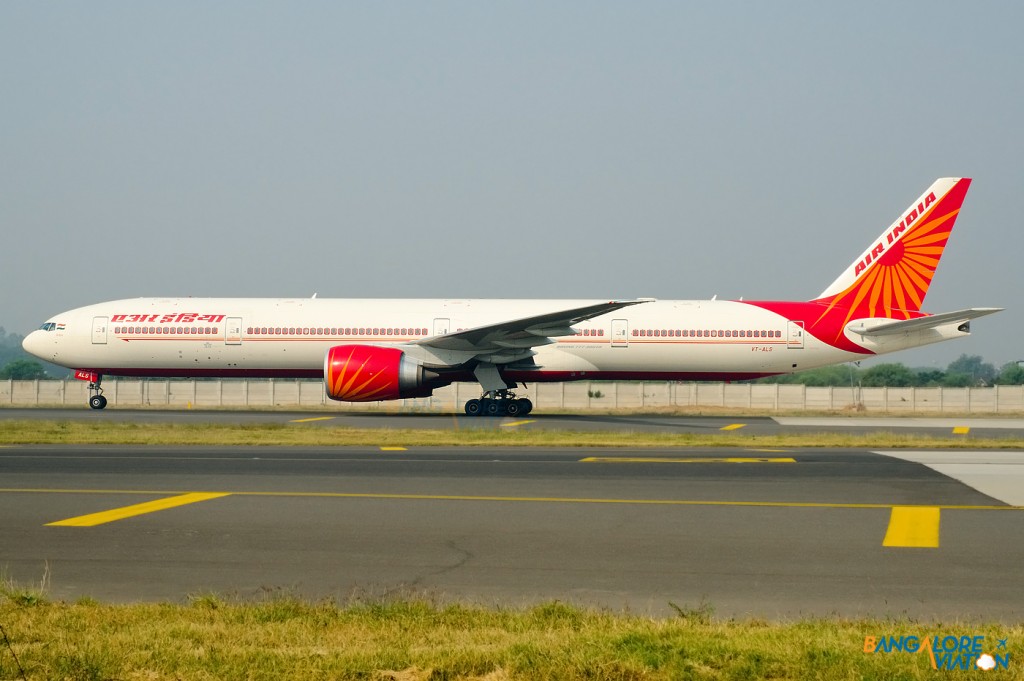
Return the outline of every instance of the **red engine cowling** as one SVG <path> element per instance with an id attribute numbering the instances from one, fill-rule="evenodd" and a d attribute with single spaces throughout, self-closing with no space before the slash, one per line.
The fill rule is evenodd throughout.
<path id="1" fill-rule="evenodd" d="M 425 385 L 427 376 L 421 365 L 405 355 L 403 351 L 397 348 L 365 345 L 342 345 L 333 347 L 326 352 L 324 372 L 326 395 L 333 400 L 355 402 L 388 400 L 431 395 L 431 389 Z"/>

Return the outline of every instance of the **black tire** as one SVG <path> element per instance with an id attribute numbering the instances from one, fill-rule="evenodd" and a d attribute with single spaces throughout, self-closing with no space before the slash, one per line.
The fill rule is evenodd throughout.
<path id="1" fill-rule="evenodd" d="M 527 398 L 523 398 L 516 401 L 520 403 L 520 415 L 525 416 L 531 413 L 533 408 L 533 404 L 531 400 Z"/>
<path id="2" fill-rule="evenodd" d="M 501 415 L 504 411 L 500 402 L 496 400 L 488 400 L 485 409 L 485 413 L 489 416 L 497 416 Z"/>
<path id="3" fill-rule="evenodd" d="M 522 406 L 521 400 L 511 400 L 507 403 L 505 411 L 507 415 L 511 417 L 515 417 L 521 415 Z"/>
<path id="4" fill-rule="evenodd" d="M 476 399 L 472 399 L 467 401 L 465 405 L 465 413 L 470 416 L 480 416 L 482 412 L 482 406 L 480 400 Z"/>
<path id="5" fill-rule="evenodd" d="M 107 400 L 104 396 L 100 395 L 95 395 L 90 397 L 89 401 L 89 405 L 92 409 L 96 410 L 100 410 L 104 409 L 107 405 Z"/>

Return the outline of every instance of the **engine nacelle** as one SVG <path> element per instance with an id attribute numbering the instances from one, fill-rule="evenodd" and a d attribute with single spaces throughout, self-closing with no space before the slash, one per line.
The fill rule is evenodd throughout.
<path id="1" fill-rule="evenodd" d="M 433 390 L 426 383 L 430 377 L 437 377 L 434 373 L 425 371 L 421 365 L 407 356 L 399 348 L 364 345 L 340 345 L 331 348 L 326 352 L 324 372 L 326 395 L 333 400 L 355 402 L 389 400 L 411 397 L 429 396 Z"/>

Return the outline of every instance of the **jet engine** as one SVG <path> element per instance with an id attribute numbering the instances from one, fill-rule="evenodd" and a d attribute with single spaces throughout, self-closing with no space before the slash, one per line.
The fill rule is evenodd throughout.
<path id="1" fill-rule="evenodd" d="M 334 400 L 356 402 L 390 400 L 411 397 L 426 397 L 432 394 L 431 380 L 438 378 L 438 374 L 425 369 L 420 363 L 410 358 L 399 348 L 355 344 L 331 347 L 326 353 L 324 372 L 326 396 Z"/>

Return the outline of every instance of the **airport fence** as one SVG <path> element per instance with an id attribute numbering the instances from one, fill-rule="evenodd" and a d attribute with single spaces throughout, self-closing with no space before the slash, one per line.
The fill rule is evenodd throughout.
<path id="1" fill-rule="evenodd" d="M 665 382 L 581 382 L 532 384 L 516 393 L 532 400 L 537 410 L 597 410 L 679 408 L 720 408 L 771 412 L 792 411 L 828 412 L 857 411 L 891 414 L 935 414 L 947 413 L 1024 414 L 1024 385 L 963 388 L 935 387 L 903 388 L 867 387 L 817 387 L 798 385 Z M 461 412 L 466 400 L 480 396 L 478 385 L 457 384 L 436 390 L 431 397 L 372 403 L 340 403 L 327 399 L 321 381 L 273 379 L 269 380 L 178 380 L 150 379 L 120 380 L 110 378 L 102 384 L 110 406 L 136 408 L 252 408 L 322 408 L 332 410 L 384 410 L 418 412 Z M 24 407 L 87 406 L 87 383 L 67 378 L 63 380 L 0 380 L 0 406 Z"/>

